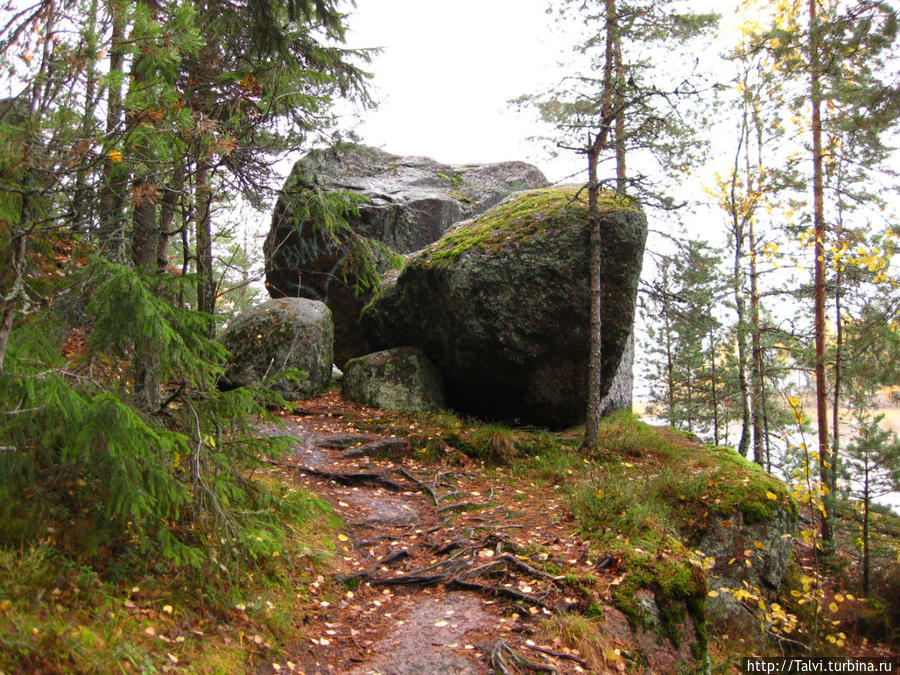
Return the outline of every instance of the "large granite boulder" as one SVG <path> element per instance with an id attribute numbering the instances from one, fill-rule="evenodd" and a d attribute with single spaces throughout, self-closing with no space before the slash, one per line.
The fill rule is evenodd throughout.
<path id="1" fill-rule="evenodd" d="M 283 298 L 270 300 L 240 314 L 231 321 L 220 338 L 230 353 L 225 374 L 225 384 L 230 387 L 250 385 L 295 368 L 303 373 L 297 380 L 286 378 L 279 379 L 272 384 L 274 389 L 290 400 L 306 398 L 326 390 L 330 384 L 333 362 L 333 329 L 330 311 L 324 303 L 302 298 Z"/>
<path id="2" fill-rule="evenodd" d="M 421 350 L 410 347 L 401 347 L 366 355 L 348 361 L 345 368 L 342 385 L 344 399 L 384 409 L 418 412 L 433 411 L 443 407 L 444 401 L 442 378 L 438 370 Z"/>
<path id="3" fill-rule="evenodd" d="M 444 377 L 448 404 L 457 410 L 486 418 L 561 428 L 581 422 L 585 416 L 589 346 L 589 234 L 587 205 L 574 187 L 531 191 L 513 196 L 487 212 L 456 227 L 437 242 L 410 257 L 400 275 L 386 283 L 360 317 L 366 336 L 379 348 L 407 345 L 419 346 L 436 364 Z M 644 213 L 607 194 L 602 201 L 603 253 L 603 282 L 602 387 L 606 411 L 630 407 L 635 303 L 647 230 Z"/>
<path id="4" fill-rule="evenodd" d="M 401 254 L 416 251 L 440 238 L 453 224 L 488 209 L 513 192 L 547 185 L 546 179 L 536 167 L 520 162 L 449 166 L 424 157 L 399 157 L 371 147 L 343 144 L 329 149 L 312 151 L 296 163 L 279 196 L 264 247 L 267 289 L 272 297 L 305 297 L 325 302 L 334 313 L 336 363 L 341 367 L 347 359 L 372 351 L 358 325 L 359 310 L 371 299 L 371 289 L 364 288 L 366 279 L 358 274 L 368 260 L 384 273 Z M 341 243 L 329 235 L 321 220 L 321 195 L 343 208 L 344 217 L 351 231 L 340 235 Z"/>

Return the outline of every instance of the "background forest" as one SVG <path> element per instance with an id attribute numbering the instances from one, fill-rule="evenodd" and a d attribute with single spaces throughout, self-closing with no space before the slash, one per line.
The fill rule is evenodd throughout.
<path id="1" fill-rule="evenodd" d="M 345 46 L 354 6 L 338 0 L 242 0 L 216 1 L 25 0 L 0 7 L 0 317 L 0 565 L 9 568 L 29 550 L 35 570 L 44 556 L 121 581 L 147 561 L 173 575 L 215 571 L 238 587 L 271 563 L 297 531 L 287 524 L 323 520 L 317 498 L 257 479 L 254 471 L 288 447 L 282 439 L 258 437 L 251 424 L 285 402 L 266 386 L 219 391 L 224 356 L 216 330 L 260 295 L 259 249 L 245 222 L 268 213 L 283 179 L 284 159 L 354 136 L 342 114 L 352 108 L 362 115 L 373 105 L 367 68 L 376 51 Z M 646 379 L 649 414 L 710 444 L 731 447 L 794 487 L 794 499 L 815 513 L 806 535 L 830 554 L 838 511 L 858 524 L 862 592 L 869 589 L 869 514 L 877 500 L 900 490 L 900 412 L 900 234 L 896 172 L 900 87 L 897 8 L 889 2 L 745 0 L 726 30 L 712 14 L 693 12 L 689 1 L 555 0 L 547 15 L 568 35 L 567 75 L 554 86 L 519 97 L 512 105 L 540 120 L 538 136 L 549 154 L 569 155 L 585 173 L 568 180 L 622 193 L 643 203 L 652 229 L 639 305 L 644 323 L 635 369 Z M 307 212 L 325 223 L 328 237 L 347 237 L 345 201 L 311 187 Z M 715 65 L 696 55 L 729 41 Z M 695 209 L 697 200 L 711 201 L 719 211 Z"/>

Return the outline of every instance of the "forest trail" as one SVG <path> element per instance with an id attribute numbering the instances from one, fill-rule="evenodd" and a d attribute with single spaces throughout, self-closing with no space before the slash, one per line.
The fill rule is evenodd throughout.
<path id="1" fill-rule="evenodd" d="M 338 536 L 336 555 L 329 563 L 330 579 L 320 574 L 310 589 L 310 609 L 302 618 L 298 639 L 280 668 L 266 665 L 262 672 L 284 672 L 400 675 L 511 672 L 589 672 L 585 659 L 558 644 L 541 644 L 540 622 L 558 612 L 584 610 L 590 601 L 565 579 L 590 572 L 616 584 L 616 560 L 590 561 L 587 543 L 574 534 L 574 522 L 553 490 L 520 481 L 499 469 L 488 469 L 456 451 L 434 462 L 419 461 L 407 439 L 364 432 L 356 423 L 386 413 L 344 402 L 336 391 L 301 403 L 295 413 L 283 416 L 284 427 L 266 425 L 263 432 L 296 437 L 292 453 L 279 459 L 277 471 L 286 479 L 311 490 L 330 503 L 348 528 Z"/>

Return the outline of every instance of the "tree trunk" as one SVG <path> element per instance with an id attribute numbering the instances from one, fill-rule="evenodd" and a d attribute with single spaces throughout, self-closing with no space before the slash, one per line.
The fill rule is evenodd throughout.
<path id="1" fill-rule="evenodd" d="M 762 415 L 762 364 L 758 290 L 757 283 L 756 252 L 756 243 L 752 217 L 748 224 L 748 238 L 750 270 L 751 335 L 751 380 L 752 384 L 751 401 L 751 406 L 753 437 L 753 450 L 754 462 L 761 466 L 765 466 L 761 419 Z"/>
<path id="2" fill-rule="evenodd" d="M 86 66 L 87 70 L 84 92 L 85 107 L 82 116 L 81 135 L 84 142 L 88 142 L 93 133 L 96 107 L 99 97 L 97 91 L 98 82 L 96 64 L 98 59 L 96 29 L 98 6 L 97 0 L 92 0 L 87 19 L 87 43 L 85 47 L 88 57 Z M 80 159 L 72 192 L 72 216 L 73 226 L 82 233 L 87 235 L 94 216 L 90 199 L 93 188 L 88 181 L 94 159 L 91 153 L 85 152 Z"/>
<path id="3" fill-rule="evenodd" d="M 829 484 L 828 459 L 829 454 L 825 360 L 825 313 L 826 291 L 825 256 L 825 236 L 822 135 L 821 112 L 821 93 L 818 39 L 817 0 L 809 0 L 810 51 L 811 121 L 812 144 L 814 225 L 815 240 L 814 253 L 814 310 L 816 405 L 820 480 L 825 487 Z M 831 521 L 832 515 L 832 500 L 828 495 L 825 500 L 825 513 L 821 519 L 821 535 L 828 551 L 833 540 Z"/>
<path id="4" fill-rule="evenodd" d="M 869 597 L 870 575 L 869 538 L 869 506 L 870 502 L 869 481 L 869 466 L 868 449 L 866 451 L 864 470 L 863 516 L 863 534 L 862 538 L 863 542 L 863 596 Z"/>
<path id="5" fill-rule="evenodd" d="M 174 233 L 171 229 L 176 209 L 183 187 L 183 166 L 179 166 L 176 170 L 176 174 L 166 187 L 160 209 L 156 258 L 157 267 L 161 269 L 165 268 L 169 265 L 168 250 L 169 237 Z"/>
<path id="6" fill-rule="evenodd" d="M 591 323 L 589 345 L 588 395 L 584 437 L 582 443 L 582 450 L 586 452 L 595 452 L 599 445 L 599 423 L 601 415 L 601 340 L 602 328 L 601 305 L 601 267 L 602 263 L 601 246 L 601 235 L 598 214 L 597 154 L 591 152 L 588 156 L 589 166 L 589 185 L 588 190 L 590 234 L 590 277 Z"/>
<path id="7" fill-rule="evenodd" d="M 612 29 L 609 38 L 613 45 L 613 58 L 615 65 L 615 94 L 614 98 L 615 116 L 615 128 L 614 132 L 616 161 L 616 191 L 620 194 L 624 194 L 627 186 L 626 170 L 625 103 L 624 89 L 626 85 L 624 67 L 621 50 L 621 39 L 618 33 L 618 24 L 615 18 L 616 10 L 614 4 L 610 10 L 613 16 Z"/>
<path id="8" fill-rule="evenodd" d="M 832 451 L 829 472 L 828 486 L 831 493 L 835 495 L 840 448 L 839 410 L 842 381 L 842 361 L 843 333 L 841 311 L 842 275 L 839 266 L 836 270 L 835 291 L 835 321 L 836 327 L 834 369 L 834 385 L 832 415 Z"/>
<path id="9" fill-rule="evenodd" d="M 715 345 L 714 333 L 712 329 L 712 321 L 710 321 L 708 335 L 710 342 L 711 387 L 711 398 L 713 409 L 714 437 L 714 444 L 719 447 L 719 406 L 717 388 L 717 381 Z M 711 308 L 707 308 L 711 317 Z"/>
<path id="10" fill-rule="evenodd" d="M 3 298 L 2 318 L 0 316 L 0 373 L 3 372 L 4 362 L 9 340 L 12 330 L 13 322 L 19 302 L 19 297 L 22 291 L 22 281 L 25 269 L 25 262 L 27 243 L 27 234 L 23 232 L 13 237 L 12 242 L 13 257 L 12 262 L 13 276 L 9 292 Z M 27 195 L 23 198 L 28 199 Z"/>
<path id="11" fill-rule="evenodd" d="M 128 181 L 128 170 L 124 164 L 108 155 L 104 161 L 102 181 L 100 189 L 100 204 L 98 242 L 101 250 L 108 259 L 120 263 L 126 262 L 126 239 L 123 209 L 125 202 L 125 192 Z M 109 3 L 112 16 L 109 61 L 109 85 L 107 89 L 107 109 L 106 130 L 108 137 L 118 137 L 122 123 L 123 107 L 121 82 L 124 78 L 126 16 L 124 11 L 118 3 L 114 1 Z"/>
<path id="12" fill-rule="evenodd" d="M 675 410 L 675 393 L 674 370 L 674 357 L 672 348 L 671 331 L 668 306 L 668 301 L 666 301 L 663 308 L 666 350 L 667 390 L 667 402 L 669 426 L 676 427 Z"/>
<path id="13" fill-rule="evenodd" d="M 21 203 L 19 207 L 18 222 L 3 222 L 4 226 L 9 228 L 11 257 L 4 252 L 0 261 L 8 264 L 12 270 L 8 290 L 0 296 L 0 360 L 0 374 L 4 370 L 5 357 L 13 327 L 14 320 L 21 300 L 25 298 L 24 279 L 26 268 L 27 240 L 36 229 L 35 216 L 36 206 L 33 201 L 40 185 L 33 172 L 35 147 L 39 142 L 35 127 L 43 106 L 39 82 L 46 77 L 49 67 L 48 53 L 51 42 L 48 38 L 44 43 L 44 53 L 38 74 L 28 89 L 28 106 L 27 119 L 23 121 L 23 126 L 27 131 L 23 140 L 21 157 L 11 179 L 14 183 L 18 174 L 21 190 Z M 46 23 L 45 34 L 49 36 L 57 19 L 55 3 L 49 3 L 44 14 Z"/>
<path id="14" fill-rule="evenodd" d="M 196 243 L 197 249 L 198 296 L 198 310 L 212 315 L 215 310 L 215 283 L 213 274 L 212 255 L 211 216 L 212 193 L 209 184 L 209 170 L 207 166 L 201 164 L 196 171 L 195 204 Z"/>
<path id="15" fill-rule="evenodd" d="M 749 449 L 751 437 L 750 402 L 749 387 L 747 379 L 746 328 L 744 297 L 741 287 L 742 281 L 740 262 L 742 255 L 741 241 L 744 236 L 740 228 L 736 233 L 735 241 L 734 268 L 733 278 L 735 305 L 737 315 L 736 336 L 738 359 L 738 371 L 739 393 L 741 401 L 741 418 L 742 422 L 740 438 L 737 450 L 742 456 L 746 457 Z"/>
<path id="16" fill-rule="evenodd" d="M 737 451 L 746 458 L 749 449 L 751 432 L 750 419 L 749 389 L 747 380 L 746 331 L 745 311 L 741 263 L 743 256 L 744 228 L 741 214 L 738 207 L 737 184 L 740 157 L 747 133 L 747 114 L 745 109 L 743 114 L 738 146 L 735 156 L 730 189 L 730 207 L 734 240 L 734 253 L 732 282 L 737 316 L 736 331 L 736 344 L 738 356 L 738 378 L 741 403 L 741 433 Z"/>
<path id="17" fill-rule="evenodd" d="M 600 153 L 607 143 L 610 125 L 613 120 L 612 110 L 615 24 L 615 0 L 605 0 L 606 14 L 606 44 L 603 98 L 601 102 L 601 126 L 594 138 L 590 140 L 587 151 L 588 167 L 588 206 L 590 229 L 590 279 L 591 323 L 589 345 L 588 387 L 584 437 L 581 446 L 582 451 L 589 453 L 596 452 L 599 446 L 599 424 L 602 412 L 601 377 L 602 373 L 601 344 L 602 324 L 601 309 L 602 285 L 601 276 L 602 254 L 602 238 L 599 215 L 599 187 L 597 168 Z"/>

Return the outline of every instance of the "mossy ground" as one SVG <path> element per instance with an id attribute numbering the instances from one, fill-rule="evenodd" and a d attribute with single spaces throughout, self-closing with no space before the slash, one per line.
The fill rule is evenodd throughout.
<path id="1" fill-rule="evenodd" d="M 796 509 L 787 486 L 728 448 L 706 448 L 675 431 L 652 428 L 624 411 L 605 419 L 601 428 L 600 453 L 587 457 L 578 451 L 581 429 L 560 432 L 514 429 L 462 420 L 446 413 L 419 417 L 417 431 L 382 420 L 373 425 L 381 430 L 405 435 L 424 452 L 433 452 L 435 438 L 488 466 L 506 463 L 513 480 L 541 480 L 563 490 L 581 532 L 600 553 L 617 557 L 626 573 L 612 592 L 612 600 L 636 626 L 650 626 L 651 616 L 635 598 L 638 589 L 652 590 L 656 598 L 660 634 L 677 646 L 679 628 L 687 616 L 692 620 L 698 638 L 697 657 L 705 655 L 707 629 L 705 617 L 706 580 L 691 549 L 702 536 L 712 516 L 741 512 L 746 522 L 758 522 L 771 516 L 776 507 Z"/>
<path id="2" fill-rule="evenodd" d="M 678 643 L 683 622 L 691 621 L 698 638 L 693 654 L 701 663 L 708 645 L 719 665 L 746 652 L 747 644 L 715 633 L 705 620 L 706 581 L 692 548 L 711 516 L 739 511 L 748 519 L 765 517 L 775 505 L 792 509 L 787 487 L 728 450 L 704 447 L 678 432 L 650 427 L 623 412 L 603 421 L 600 451 L 588 457 L 579 452 L 582 429 L 555 432 L 488 425 L 447 413 L 382 413 L 344 406 L 333 414 L 363 429 L 410 440 L 418 473 L 456 471 L 470 478 L 466 494 L 484 502 L 491 485 L 508 501 L 490 501 L 513 522 L 560 523 L 550 536 L 569 537 L 564 558 L 555 554 L 548 534 L 532 538 L 527 530 L 503 530 L 522 533 L 516 554 L 565 579 L 566 593 L 577 599 L 568 612 L 549 616 L 533 639 L 574 648 L 598 670 L 622 666 L 641 671 L 641 656 L 624 654 L 599 629 L 609 604 L 624 612 L 635 627 L 651 627 L 665 643 Z M 48 545 L 0 548 L 0 672 L 136 672 L 169 669 L 200 673 L 261 672 L 261 664 L 290 661 L 290 646 L 303 638 L 314 586 L 317 600 L 340 598 L 348 589 L 315 578 L 329 575 L 335 540 L 345 541 L 328 509 L 310 497 L 309 519 L 295 524 L 283 554 L 265 561 L 259 570 L 239 578 L 211 571 L 201 576 L 138 558 L 102 565 L 59 555 Z M 867 621 L 871 636 L 888 641 L 894 628 L 890 605 L 858 601 L 842 622 Z M 566 564 L 583 543 L 586 560 L 614 559 L 615 572 Z M 884 514 L 879 532 L 896 545 L 898 519 Z M 455 516 L 481 528 L 487 514 L 482 510 Z M 643 589 L 655 594 L 655 611 L 636 599 Z M 290 485 L 289 475 L 273 469 L 268 481 Z"/>
<path id="3" fill-rule="evenodd" d="M 289 498 L 305 502 L 302 518 L 287 525 L 291 536 L 284 541 L 283 552 L 242 571 L 221 569 L 195 570 L 139 555 L 108 552 L 87 562 L 54 547 L 52 527 L 40 544 L 28 547 L 6 545 L 0 548 L 0 673 L 109 673 L 150 672 L 231 673 L 252 671 L 254 662 L 277 659 L 283 647 L 295 639 L 309 583 L 333 555 L 332 537 L 340 525 L 328 505 L 307 492 L 296 492 Z M 266 480 L 282 482 L 274 474 Z"/>

